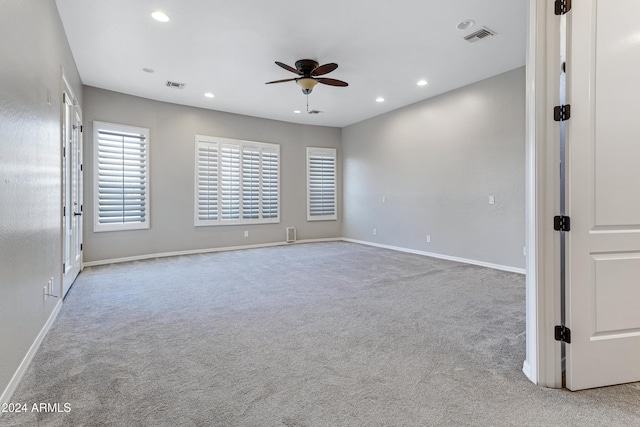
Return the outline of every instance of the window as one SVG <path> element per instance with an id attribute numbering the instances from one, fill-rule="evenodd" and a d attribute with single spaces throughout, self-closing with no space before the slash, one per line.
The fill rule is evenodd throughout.
<path id="1" fill-rule="evenodd" d="M 266 143 L 245 141 L 196 135 L 195 226 L 256 223 L 279 223 L 279 145 Z"/>
<path id="2" fill-rule="evenodd" d="M 336 171 L 336 149 L 332 148 L 317 148 L 307 147 L 307 177 L 308 199 L 307 220 L 311 221 L 316 220 L 333 220 L 337 219 Z"/>
<path id="3" fill-rule="evenodd" d="M 94 121 L 93 125 L 94 145 L 94 232 L 141 229 L 149 228 L 148 146 L 149 142 L 149 129 Z"/>

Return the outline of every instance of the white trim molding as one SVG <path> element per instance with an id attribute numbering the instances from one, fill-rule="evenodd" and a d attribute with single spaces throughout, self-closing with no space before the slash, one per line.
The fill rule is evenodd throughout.
<path id="1" fill-rule="evenodd" d="M 0 397 L 0 404 L 9 403 L 23 376 L 30 365 L 40 346 L 48 332 L 51 328 L 61 309 L 63 304 L 62 299 L 59 299 L 54 309 L 50 315 L 47 321 L 42 328 L 23 359 L 19 366 Z"/>
<path id="2" fill-rule="evenodd" d="M 347 238 L 342 238 L 343 241 L 377 247 L 403 252 L 409 253 L 441 259 L 484 267 L 521 274 L 525 274 L 525 269 L 508 266 L 463 258 L 428 252 L 406 248 L 382 244 Z"/>
<path id="3" fill-rule="evenodd" d="M 156 253 L 118 258 L 102 260 L 92 261 L 84 263 L 82 268 L 89 267 L 127 262 L 158 258 L 208 253 L 229 251 L 271 247 L 320 242 L 337 241 L 341 241 L 343 238 L 338 237 L 334 238 L 324 238 L 300 240 L 293 242 L 288 242 L 284 241 L 268 243 L 214 248 L 210 248 L 190 250 Z"/>

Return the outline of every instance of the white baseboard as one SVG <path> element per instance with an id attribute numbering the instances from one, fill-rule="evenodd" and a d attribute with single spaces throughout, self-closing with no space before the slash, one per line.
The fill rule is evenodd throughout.
<path id="1" fill-rule="evenodd" d="M 537 379 L 532 377 L 532 374 L 531 367 L 528 362 L 528 360 L 526 360 L 523 362 L 523 366 L 522 370 L 525 375 L 529 380 L 535 384 L 537 384 Z"/>
<path id="2" fill-rule="evenodd" d="M 0 404 L 9 403 L 12 396 L 19 384 L 24 374 L 29 366 L 46 335 L 52 326 L 60 311 L 63 304 L 62 299 L 59 299 L 54 309 L 25 356 L 0 397 Z"/>
<path id="3" fill-rule="evenodd" d="M 325 238 L 298 240 L 294 242 L 284 242 L 286 241 L 267 243 L 217 248 L 212 248 L 189 250 L 157 253 L 126 257 L 112 259 L 100 260 L 83 263 L 83 268 L 88 267 L 134 261 L 157 258 L 208 253 L 248 249 L 260 248 L 298 244 L 332 241 L 341 241 L 343 238 L 338 237 L 334 238 Z"/>
<path id="4" fill-rule="evenodd" d="M 347 238 L 342 238 L 343 241 L 367 245 L 409 253 L 415 254 L 462 263 L 475 265 L 499 270 L 521 274 L 526 274 L 526 270 L 522 268 L 518 268 L 496 264 L 456 257 L 434 253 L 394 246 L 359 240 Z"/>

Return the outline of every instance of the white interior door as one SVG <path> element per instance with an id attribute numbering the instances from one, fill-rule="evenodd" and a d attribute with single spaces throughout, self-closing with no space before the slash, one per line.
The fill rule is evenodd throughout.
<path id="1" fill-rule="evenodd" d="M 572 10 L 567 14 L 568 26 L 567 88 L 572 117 L 567 122 L 567 214 L 571 219 L 571 231 L 567 233 L 567 325 L 571 331 L 571 343 L 566 345 L 566 386 L 573 390 L 640 381 L 640 121 L 640 20 L 640 2 L 636 0 L 581 0 L 573 2 Z"/>
<path id="2" fill-rule="evenodd" d="M 65 92 L 63 96 L 63 187 L 64 191 L 63 200 L 63 218 L 64 228 L 63 251 L 63 278 L 61 288 L 61 297 L 65 296 L 81 269 L 82 263 L 82 213 L 83 209 L 82 202 L 83 183 L 82 174 L 82 128 L 80 111 L 69 92 Z"/>

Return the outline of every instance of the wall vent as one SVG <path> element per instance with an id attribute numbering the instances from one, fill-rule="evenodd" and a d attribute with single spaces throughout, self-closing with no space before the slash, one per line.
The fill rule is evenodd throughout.
<path id="1" fill-rule="evenodd" d="M 308 114 L 318 114 L 322 113 L 322 111 L 316 110 L 310 110 L 309 112 L 308 110 Z"/>
<path id="2" fill-rule="evenodd" d="M 473 43 L 480 40 L 491 36 L 495 36 L 497 33 L 494 31 L 486 27 L 482 27 L 482 28 L 476 31 L 475 32 L 463 37 L 464 39 L 470 43 Z"/>
<path id="3" fill-rule="evenodd" d="M 185 83 L 181 83 L 169 81 L 167 81 L 166 84 L 166 86 L 172 88 L 183 89 L 186 84 Z"/>
<path id="4" fill-rule="evenodd" d="M 296 228 L 294 227 L 288 227 L 285 229 L 286 233 L 286 242 L 291 243 L 296 241 Z"/>

